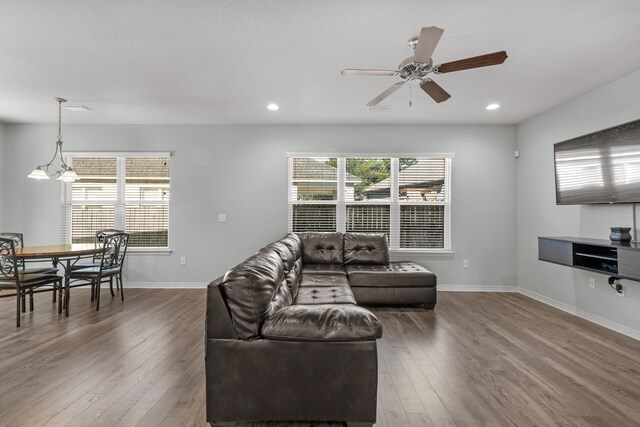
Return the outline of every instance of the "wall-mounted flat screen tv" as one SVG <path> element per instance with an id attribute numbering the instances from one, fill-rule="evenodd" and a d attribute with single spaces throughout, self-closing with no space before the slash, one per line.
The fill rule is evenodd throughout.
<path id="1" fill-rule="evenodd" d="M 554 144 L 555 160 L 556 202 L 563 205 L 574 204 L 603 204 L 640 202 L 640 120 Z"/>

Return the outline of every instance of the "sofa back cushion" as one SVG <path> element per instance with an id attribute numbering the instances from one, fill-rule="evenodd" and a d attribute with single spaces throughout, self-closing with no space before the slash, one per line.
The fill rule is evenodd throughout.
<path id="1" fill-rule="evenodd" d="M 293 301 L 292 293 L 288 285 L 283 281 L 274 294 L 269 306 L 267 314 L 267 318 L 274 313 L 281 309 L 287 306 L 292 305 Z"/>
<path id="2" fill-rule="evenodd" d="M 300 259 L 302 255 L 301 242 L 299 237 L 294 233 L 288 233 L 279 241 L 284 244 L 289 249 L 293 256 L 295 260 Z"/>
<path id="3" fill-rule="evenodd" d="M 335 232 L 304 232 L 298 233 L 301 243 L 303 264 L 343 264 L 344 256 L 344 242 L 343 233 Z"/>
<path id="4" fill-rule="evenodd" d="M 289 272 L 285 278 L 286 284 L 290 290 L 293 300 L 296 297 L 301 280 L 302 273 L 303 269 L 302 264 L 302 258 L 299 258 L 295 263 L 293 267 Z"/>
<path id="5" fill-rule="evenodd" d="M 286 245 L 281 242 L 277 241 L 269 244 L 263 248 L 258 252 L 261 252 L 267 250 L 271 250 L 277 253 L 281 259 L 283 263 L 283 267 L 285 278 L 293 267 L 295 262 L 295 259 L 293 255 Z"/>
<path id="6" fill-rule="evenodd" d="M 385 265 L 389 263 L 389 248 L 387 238 L 384 233 L 344 233 L 344 264 L 368 264 Z"/>
<path id="7" fill-rule="evenodd" d="M 286 287 L 284 280 L 284 272 L 282 260 L 274 250 L 263 250 L 243 262 L 226 273 L 222 282 L 222 287 L 229 312 L 238 337 L 244 340 L 250 340 L 260 337 L 260 331 L 266 317 L 274 311 L 273 304 L 279 306 L 284 304 L 292 298 L 289 292 L 289 299 L 279 291 L 281 287 Z"/>

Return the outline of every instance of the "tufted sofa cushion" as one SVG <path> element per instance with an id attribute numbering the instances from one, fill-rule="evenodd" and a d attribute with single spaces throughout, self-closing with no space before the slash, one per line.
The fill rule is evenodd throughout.
<path id="1" fill-rule="evenodd" d="M 349 286 L 349 283 L 346 274 L 335 274 L 331 275 L 325 274 L 304 274 L 300 282 L 300 287 L 308 287 L 337 286 Z"/>
<path id="2" fill-rule="evenodd" d="M 303 264 L 343 264 L 343 260 L 344 242 L 343 233 L 333 232 L 305 232 L 298 233 L 301 243 Z"/>
<path id="3" fill-rule="evenodd" d="M 351 287 L 436 287 L 436 277 L 432 272 L 414 262 L 404 261 L 399 262 L 391 262 L 387 265 L 347 265 L 346 269 Z"/>
<path id="4" fill-rule="evenodd" d="M 295 304 L 304 305 L 331 304 L 356 304 L 356 301 L 349 285 L 336 286 L 322 286 L 318 287 L 308 286 L 299 288 L 298 293 L 295 300 Z"/>
<path id="5" fill-rule="evenodd" d="M 304 264 L 302 271 L 303 275 L 307 274 L 320 275 L 333 275 L 337 274 L 341 275 L 346 276 L 346 272 L 344 266 L 340 264 Z"/>
<path id="6" fill-rule="evenodd" d="M 387 238 L 384 233 L 344 233 L 344 265 L 355 264 L 362 264 L 385 265 L 389 263 L 389 248 Z"/>
<path id="7" fill-rule="evenodd" d="M 246 340 L 259 338 L 262 325 L 267 316 L 278 307 L 283 307 L 290 299 L 291 295 L 287 298 L 286 293 L 278 292 L 284 283 L 284 272 L 282 260 L 274 250 L 264 250 L 249 258 L 226 273 L 222 281 L 222 287 L 225 299 L 234 327 L 239 338 Z"/>
<path id="8" fill-rule="evenodd" d="M 262 334 L 265 338 L 273 340 L 298 341 L 355 341 L 374 340 L 382 336 L 382 326 L 376 316 L 368 310 L 361 307 L 350 305 L 321 305 L 309 306 L 293 305 L 283 309 L 268 318 L 262 329 Z"/>

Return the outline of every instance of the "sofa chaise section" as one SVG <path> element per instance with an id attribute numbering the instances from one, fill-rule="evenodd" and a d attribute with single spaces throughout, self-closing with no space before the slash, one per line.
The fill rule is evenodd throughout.
<path id="1" fill-rule="evenodd" d="M 359 304 L 420 304 L 429 309 L 434 309 L 437 298 L 436 288 L 437 280 L 435 274 L 414 262 L 401 261 L 399 262 L 390 262 L 386 265 L 346 265 L 350 288 Z"/>

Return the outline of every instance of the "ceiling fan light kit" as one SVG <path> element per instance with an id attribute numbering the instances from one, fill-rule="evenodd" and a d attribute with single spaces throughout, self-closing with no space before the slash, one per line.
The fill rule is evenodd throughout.
<path id="1" fill-rule="evenodd" d="M 28 178 L 39 180 L 47 180 L 53 177 L 57 178 L 57 180 L 65 182 L 73 182 L 79 178 L 78 176 L 72 168 L 66 164 L 62 151 L 63 142 L 61 136 L 61 111 L 62 103 L 68 102 L 65 99 L 57 97 L 55 99 L 58 104 L 58 138 L 56 142 L 56 148 L 52 159 L 46 164 L 37 166 L 28 176 Z M 57 157 L 59 158 L 60 166 L 52 171 L 52 166 Z"/>
<path id="2" fill-rule="evenodd" d="M 396 83 L 371 100 L 366 105 L 370 108 L 375 106 L 407 83 L 416 84 L 436 102 L 441 103 L 450 98 L 450 94 L 429 77 L 430 74 L 440 74 L 501 64 L 507 59 L 506 51 L 501 51 L 441 64 L 433 65 L 432 55 L 443 34 L 444 30 L 437 27 L 423 27 L 419 35 L 408 40 L 408 44 L 414 51 L 414 55 L 403 60 L 399 65 L 397 70 L 373 69 L 343 69 L 340 74 L 347 76 L 354 75 L 377 76 L 399 76 L 402 80 Z"/>

